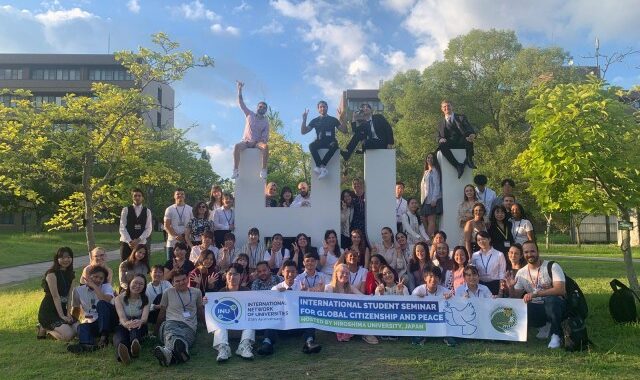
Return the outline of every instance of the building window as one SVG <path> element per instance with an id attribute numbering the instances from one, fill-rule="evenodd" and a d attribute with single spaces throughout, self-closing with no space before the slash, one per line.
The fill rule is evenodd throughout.
<path id="1" fill-rule="evenodd" d="M 157 96 L 158 104 L 161 105 L 162 105 L 162 88 L 160 87 L 158 87 L 157 92 Z"/>
<path id="2" fill-rule="evenodd" d="M 98 81 L 102 80 L 107 81 L 122 81 L 126 80 L 128 81 L 132 80 L 132 75 L 124 69 L 90 69 L 89 72 L 89 80 L 94 80 Z"/>
<path id="3" fill-rule="evenodd" d="M 17 80 L 22 79 L 22 69 L 0 69 L 0 80 Z"/>
<path id="4" fill-rule="evenodd" d="M 162 123 L 161 112 L 158 111 L 156 117 L 157 115 L 156 122 L 156 126 L 157 128 L 161 128 L 162 127 Z"/>
<path id="5" fill-rule="evenodd" d="M 38 80 L 80 80 L 80 69 L 34 69 L 31 74 L 31 79 Z"/>
<path id="6" fill-rule="evenodd" d="M 7 224 L 11 225 L 15 224 L 15 221 L 14 214 L 10 212 L 0 212 L 0 224 Z"/>
<path id="7" fill-rule="evenodd" d="M 33 99 L 34 106 L 37 108 L 41 107 L 43 104 L 48 103 L 54 103 L 60 106 L 64 105 L 65 103 L 62 96 L 34 96 Z"/>
<path id="8" fill-rule="evenodd" d="M 12 106 L 11 102 L 12 100 L 12 96 L 10 95 L 0 95 L 0 103 L 7 107 L 11 107 Z"/>

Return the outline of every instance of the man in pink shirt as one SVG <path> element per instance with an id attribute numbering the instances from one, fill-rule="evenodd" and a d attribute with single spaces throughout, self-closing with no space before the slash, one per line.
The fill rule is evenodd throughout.
<path id="1" fill-rule="evenodd" d="M 240 158 L 240 153 L 247 148 L 258 148 L 262 153 L 262 169 L 260 172 L 260 177 L 266 180 L 267 174 L 268 146 L 267 145 L 269 134 L 269 122 L 266 116 L 268 105 L 263 101 L 259 102 L 257 108 L 256 112 L 249 110 L 243 101 L 242 90 L 244 83 L 237 81 L 238 99 L 238 103 L 246 117 L 246 121 L 242 141 L 236 144 L 234 148 L 234 170 L 231 178 L 235 179 L 239 177 L 238 169 Z"/>

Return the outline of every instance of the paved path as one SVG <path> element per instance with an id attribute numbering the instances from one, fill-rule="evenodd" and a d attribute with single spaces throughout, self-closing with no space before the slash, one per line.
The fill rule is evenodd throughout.
<path id="1" fill-rule="evenodd" d="M 42 277 L 46 270 L 50 268 L 52 262 L 45 262 L 41 263 L 29 264 L 0 269 L 0 285 L 10 284 L 11 283 L 24 281 L 36 277 Z M 80 256 L 74 257 L 74 268 L 82 268 L 89 264 L 89 255 Z M 118 250 L 107 251 L 107 261 L 120 260 L 120 251 Z M 151 252 L 163 250 L 164 244 L 159 243 L 157 244 L 151 244 Z"/>

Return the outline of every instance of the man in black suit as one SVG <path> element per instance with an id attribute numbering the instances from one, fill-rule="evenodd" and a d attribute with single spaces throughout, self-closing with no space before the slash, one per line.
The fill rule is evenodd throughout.
<path id="1" fill-rule="evenodd" d="M 441 110 L 444 115 L 438 126 L 438 139 L 439 149 L 447 160 L 456 168 L 459 179 L 464 171 L 465 164 L 471 168 L 475 168 L 473 160 L 473 141 L 476 136 L 474 129 L 470 124 L 465 115 L 459 114 L 454 114 L 451 102 L 445 99 L 441 103 Z M 466 153 L 466 159 L 460 164 L 451 151 L 451 149 L 465 149 Z"/>
<path id="2" fill-rule="evenodd" d="M 373 115 L 370 104 L 364 103 L 360 105 L 360 110 L 353 114 L 352 128 L 354 132 L 354 135 L 348 144 L 345 150 L 340 152 L 345 161 L 350 158 L 358 144 L 362 141 L 363 143 L 362 147 L 363 151 L 370 149 L 391 149 L 394 143 L 393 131 L 390 125 L 383 115 Z"/>

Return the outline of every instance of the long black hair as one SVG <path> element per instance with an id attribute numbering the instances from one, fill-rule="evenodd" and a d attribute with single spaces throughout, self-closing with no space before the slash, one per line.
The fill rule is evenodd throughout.
<path id="1" fill-rule="evenodd" d="M 149 302 L 147 295 L 145 290 L 147 285 L 147 281 L 146 277 L 142 274 L 136 274 L 128 281 L 127 286 L 124 297 L 124 303 L 127 304 L 130 296 L 131 282 L 136 278 L 142 278 L 144 281 L 143 291 L 140 293 L 140 297 L 142 302 L 142 307 L 146 306 Z"/>
<path id="2" fill-rule="evenodd" d="M 71 248 L 65 246 L 59 248 L 53 257 L 53 262 L 51 267 L 46 271 L 45 276 L 50 273 L 54 273 L 58 271 L 63 271 L 59 264 L 58 259 L 62 257 L 66 253 L 71 257 L 72 261 L 71 265 L 66 269 L 63 272 L 63 274 L 67 280 L 72 281 L 75 277 L 75 273 L 73 267 L 73 252 Z"/>

